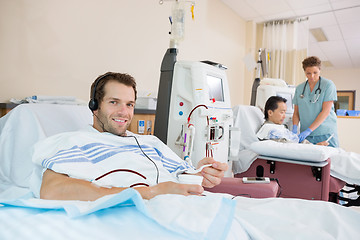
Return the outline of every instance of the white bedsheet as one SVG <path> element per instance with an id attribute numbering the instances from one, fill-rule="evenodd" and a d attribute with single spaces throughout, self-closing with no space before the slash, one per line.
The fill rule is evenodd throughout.
<path id="1" fill-rule="evenodd" d="M 143 201 L 135 190 L 130 189 L 118 194 L 106 196 L 94 202 L 68 201 L 55 201 L 32 199 L 5 201 L 7 205 L 0 208 L 0 239 L 26 239 L 33 236 L 40 240 L 57 239 L 181 239 L 212 239 L 216 240 L 227 239 L 257 239 L 261 240 L 272 239 L 276 240 L 289 239 L 329 239 L 358 239 L 360 232 L 358 225 L 360 221 L 360 212 L 329 202 L 279 198 L 257 199 L 238 197 L 234 200 L 226 199 L 227 195 L 209 193 L 205 196 L 160 195 L 151 200 Z"/>

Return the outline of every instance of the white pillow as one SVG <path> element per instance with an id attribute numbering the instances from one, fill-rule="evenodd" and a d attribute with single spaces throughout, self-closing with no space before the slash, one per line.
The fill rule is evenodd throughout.
<path id="1" fill-rule="evenodd" d="M 87 125 L 92 124 L 92 116 L 91 112 L 87 106 L 79 105 L 45 104 L 21 104 L 12 110 L 6 115 L 0 119 L 0 190 L 2 184 L 13 185 L 20 187 L 29 187 L 29 179 L 33 170 L 34 165 L 31 160 L 32 154 L 32 147 L 37 141 L 61 132 L 74 131 L 82 128 Z"/>
<path id="2" fill-rule="evenodd" d="M 260 155 L 273 157 L 287 159 L 304 161 L 315 162 L 321 162 L 326 160 L 332 155 L 338 152 L 336 148 L 317 145 L 309 144 L 289 143 L 285 143 L 277 142 L 270 140 L 255 142 L 250 145 L 250 149 Z"/>

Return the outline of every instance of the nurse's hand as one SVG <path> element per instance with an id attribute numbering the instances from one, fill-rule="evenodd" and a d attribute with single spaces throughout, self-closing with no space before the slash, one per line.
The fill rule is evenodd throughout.
<path id="1" fill-rule="evenodd" d="M 299 137 L 299 143 L 303 142 L 306 138 L 308 136 L 312 133 L 312 130 L 309 128 L 304 131 L 300 133 L 298 137 Z"/>
<path id="2" fill-rule="evenodd" d="M 293 125 L 292 129 L 292 133 L 297 134 L 298 126 L 299 125 Z"/>

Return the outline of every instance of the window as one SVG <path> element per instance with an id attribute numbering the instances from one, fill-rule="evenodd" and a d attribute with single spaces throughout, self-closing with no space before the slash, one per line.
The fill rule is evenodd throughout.
<path id="1" fill-rule="evenodd" d="M 338 109 L 354 110 L 355 108 L 355 97 L 356 91 L 354 90 L 348 90 L 350 91 L 344 90 L 338 90 L 337 92 L 337 96 L 338 100 L 335 103 L 335 111 Z"/>

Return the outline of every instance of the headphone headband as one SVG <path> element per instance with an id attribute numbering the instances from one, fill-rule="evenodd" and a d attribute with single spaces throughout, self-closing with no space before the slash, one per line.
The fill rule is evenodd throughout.
<path id="1" fill-rule="evenodd" d="M 91 98 L 88 105 L 90 109 L 92 112 L 98 109 L 98 102 L 95 97 L 97 86 L 100 81 L 106 77 L 112 74 L 112 72 L 108 72 L 97 78 L 96 82 L 95 80 L 94 88 L 92 93 Z"/>

